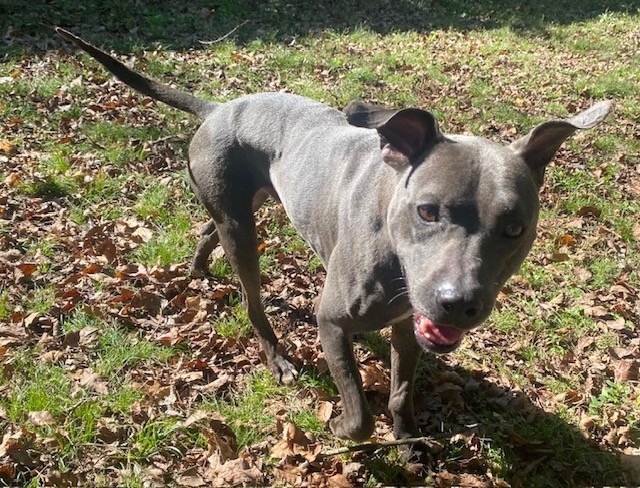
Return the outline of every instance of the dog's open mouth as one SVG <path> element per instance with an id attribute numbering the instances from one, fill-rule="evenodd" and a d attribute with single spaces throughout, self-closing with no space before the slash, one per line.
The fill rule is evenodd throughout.
<path id="1" fill-rule="evenodd" d="M 419 344 L 425 349 L 429 351 L 441 353 L 451 352 L 459 346 L 464 336 L 466 331 L 454 327 L 438 324 L 418 312 L 414 312 L 414 333 Z"/>

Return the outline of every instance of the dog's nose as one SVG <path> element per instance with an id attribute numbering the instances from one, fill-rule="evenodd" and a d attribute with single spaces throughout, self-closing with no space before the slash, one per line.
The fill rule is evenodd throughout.
<path id="1" fill-rule="evenodd" d="M 436 297 L 438 305 L 446 316 L 454 320 L 472 320 L 479 316 L 483 308 L 483 301 L 475 294 L 466 294 L 451 285 L 445 285 L 438 288 Z"/>

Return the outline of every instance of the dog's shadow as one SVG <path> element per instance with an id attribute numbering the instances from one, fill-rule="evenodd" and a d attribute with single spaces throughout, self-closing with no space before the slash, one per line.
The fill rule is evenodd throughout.
<path id="1" fill-rule="evenodd" d="M 421 362 L 415 386 L 414 403 L 421 434 L 438 440 L 442 447 L 430 453 L 427 467 L 442 485 L 486 482 L 488 486 L 501 485 L 496 480 L 501 479 L 514 487 L 591 486 L 639 484 L 637 473 L 623 472 L 618 456 L 585 437 L 581 431 L 558 414 L 545 411 L 524 392 L 498 385 L 500 374 L 493 375 L 449 365 L 445 357 L 425 354 Z M 420 483 L 421 479 L 411 472 L 390 469 L 379 455 L 359 460 L 370 469 L 373 476 L 387 484 L 407 484 Z M 370 333 L 360 339 L 368 349 L 388 364 L 389 353 L 388 342 L 379 340 L 378 334 Z M 389 415 L 386 407 L 387 395 L 368 391 L 368 396 L 375 415 Z"/>

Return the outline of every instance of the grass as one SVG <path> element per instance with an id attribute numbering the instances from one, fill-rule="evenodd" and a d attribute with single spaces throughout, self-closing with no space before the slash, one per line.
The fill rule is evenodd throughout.
<path id="1" fill-rule="evenodd" d="M 135 15 L 124 4 L 62 1 L 35 6 L 20 0 L 0 7 L 0 26 L 9 41 L 0 47 L 0 111 L 5 139 L 16 153 L 0 155 L 0 251 L 18 251 L 17 261 L 1 261 L 0 322 L 18 336 L 0 347 L 3 366 L 0 424 L 5 432 L 28 431 L 41 478 L 19 465 L 13 484 L 41 487 L 52 483 L 51 472 L 86 475 L 85 484 L 147 486 L 152 463 L 164 463 L 167 484 L 192 466 L 207 466 L 209 445 L 196 429 L 184 429 L 180 420 L 201 407 L 219 414 L 251 457 L 263 464 L 266 481 L 275 484 L 275 460 L 269 458 L 277 421 L 292 421 L 326 447 L 338 444 L 316 413 L 319 402 L 330 401 L 338 412 L 335 387 L 317 353 L 311 305 L 286 306 L 304 287 L 320 289 L 322 267 L 277 205 L 267 205 L 258 215 L 258 231 L 264 246 L 260 261 L 272 321 L 304 371 L 295 387 L 281 387 L 258 362 L 257 338 L 238 299 L 237 281 L 224 257 L 211 262 L 212 278 L 189 280 L 186 271 L 196 245 L 196 225 L 207 218 L 186 183 L 187 141 L 196 128 L 195 120 L 159 103 L 151 103 L 115 82 L 87 56 L 58 52 L 70 47 L 56 40 L 46 26 L 55 24 L 69 27 L 155 77 L 219 102 L 260 91 L 289 91 L 340 107 L 357 97 L 392 106 L 419 106 L 434 111 L 444 131 L 472 133 L 507 142 L 551 117 L 567 117 L 602 97 L 616 99 L 616 111 L 606 124 L 568 140 L 546 175 L 539 240 L 486 326 L 474 332 L 457 354 L 422 361 L 415 403 L 426 434 L 466 434 L 432 455 L 432 474 L 420 476 L 420 483 L 442 483 L 441 473 L 472 476 L 477 483 L 504 477 L 512 486 L 618 485 L 616 449 L 637 449 L 638 389 L 636 380 L 616 381 L 617 354 L 624 354 L 637 334 L 638 234 L 637 162 L 640 149 L 634 125 L 640 97 L 639 57 L 632 48 L 639 34 L 639 10 L 627 2 L 532 2 L 445 0 L 399 2 L 383 13 L 378 3 L 297 4 L 276 0 L 256 4 L 230 1 L 139 5 Z M 394 449 L 317 464 L 321 472 L 355 462 L 364 464 L 363 486 L 409 484 L 415 480 Z M 388 361 L 388 341 L 380 333 L 367 335 L 367 354 Z M 368 391 L 382 433 L 389 427 L 384 395 Z M 37 262 L 38 272 L 20 282 L 10 270 L 14 262 Z M 160 308 L 133 307 L 131 293 L 159 295 Z M 135 221 L 152 231 L 150 240 L 138 241 L 122 230 Z M 8 322 L 33 313 L 42 318 L 37 331 Z M 462 393 L 444 389 L 438 377 L 459 374 Z M 48 410 L 56 423 L 36 426 L 28 414 Z M 623 422 L 630 428 L 622 445 L 611 442 Z M 205 387 L 227 375 L 230 381 L 211 393 Z M 87 471 L 87 462 L 105 458 L 105 467 Z M 198 42 L 219 39 L 245 20 L 251 21 L 212 45 Z M 85 384 L 76 375 L 85 369 L 96 376 Z M 308 466 L 289 460 L 309 480 Z M 591 430 L 582 428 L 584 416 L 595 417 Z M 235 359 L 244 357 L 251 364 L 234 370 Z M 610 327 L 623 318 L 623 329 Z"/>
<path id="2" fill-rule="evenodd" d="M 0 321 L 8 321 L 9 318 L 13 309 L 12 309 L 9 297 L 9 293 L 5 290 L 0 290 Z"/>
<path id="3" fill-rule="evenodd" d="M 140 339 L 136 334 L 114 324 L 108 324 L 86 312 L 75 312 L 64 322 L 63 329 L 67 334 L 94 328 L 100 332 L 99 337 L 86 351 L 87 359 L 81 367 L 95 373 L 98 381 L 105 381 L 103 388 L 92 388 L 91 383 L 83 385 L 74 374 L 75 365 L 37 361 L 34 351 L 24 348 L 16 351 L 11 360 L 11 374 L 0 381 L 0 387 L 11 385 L 9 393 L 0 400 L 0 406 L 6 414 L 6 421 L 24 424 L 38 439 L 36 446 L 41 444 L 55 456 L 54 468 L 63 473 L 73 471 L 82 465 L 82 458 L 94 455 L 101 444 L 112 435 L 123 436 L 122 417 L 128 415 L 136 402 L 144 401 L 145 397 L 135 385 L 128 372 L 142 363 L 160 365 L 167 362 L 176 352 Z M 155 453 L 159 442 L 165 441 L 175 432 L 177 419 L 160 419 L 142 424 L 131 439 L 131 451 L 126 457 L 142 460 Z M 40 412 L 46 413 L 51 420 L 46 423 L 36 420 Z M 18 477 L 26 483 L 30 478 L 22 478 L 25 473 Z M 34 477 L 29 483 L 39 486 Z M 104 423 L 111 419 L 111 428 Z"/>
<path id="4" fill-rule="evenodd" d="M 236 338 L 247 336 L 251 334 L 253 329 L 247 313 L 243 306 L 241 304 L 235 306 L 231 314 L 223 318 L 213 326 L 217 333 L 223 337 L 227 338 L 231 337 Z"/>
<path id="5" fill-rule="evenodd" d="M 261 369 L 247 376 L 243 389 L 234 391 L 226 398 L 213 396 L 203 404 L 205 408 L 221 413 L 224 417 L 227 424 L 233 429 L 239 447 L 252 445 L 258 442 L 267 435 L 274 434 L 274 429 L 276 418 L 294 423 L 306 433 L 324 436 L 325 423 L 320 420 L 307 399 L 298 395 L 289 388 L 277 384 L 271 374 L 265 369 Z M 304 374 L 300 381 L 302 385 L 319 384 L 310 374 Z"/>
<path id="6" fill-rule="evenodd" d="M 174 215 L 166 215 L 166 222 L 158 223 L 153 235 L 152 239 L 137 248 L 131 257 L 135 261 L 140 262 L 148 266 L 159 265 L 164 266 L 173 263 L 183 262 L 192 256 L 195 249 L 195 239 L 186 237 L 192 225 L 192 216 L 183 211 Z M 161 209 L 160 213 L 164 213 Z"/>
<path id="7" fill-rule="evenodd" d="M 25 302 L 24 307 L 27 312 L 44 314 L 49 312 L 55 301 L 55 289 L 51 286 L 48 286 L 34 289 L 32 293 Z"/>

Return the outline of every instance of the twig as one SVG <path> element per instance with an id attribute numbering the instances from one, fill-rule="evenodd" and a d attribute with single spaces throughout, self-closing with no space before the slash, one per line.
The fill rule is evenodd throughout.
<path id="1" fill-rule="evenodd" d="M 383 441 L 366 443 L 349 446 L 321 452 L 321 456 L 332 456 L 351 452 L 373 450 L 380 448 L 397 446 L 409 444 L 423 444 L 432 447 L 436 446 L 437 444 L 433 437 L 428 437 L 423 437 L 408 438 L 388 441 Z"/>
<path id="2" fill-rule="evenodd" d="M 249 20 L 247 19 L 238 25 L 226 34 L 213 41 L 198 41 L 202 44 L 207 45 L 211 45 L 222 41 L 229 37 L 231 35 L 240 28 L 249 22 Z"/>

